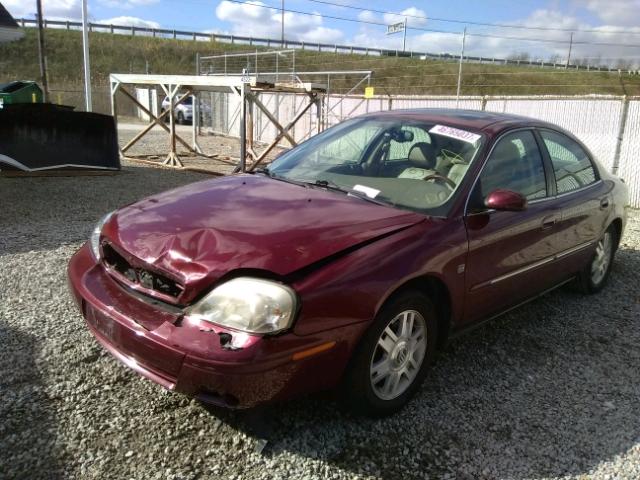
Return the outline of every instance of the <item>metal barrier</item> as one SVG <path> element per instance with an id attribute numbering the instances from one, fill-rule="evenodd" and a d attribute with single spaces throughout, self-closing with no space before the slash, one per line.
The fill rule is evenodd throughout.
<path id="1" fill-rule="evenodd" d="M 448 60 L 454 62 L 458 62 L 461 56 L 448 53 L 438 53 L 415 51 L 403 51 L 395 49 L 388 49 L 337 44 L 327 44 L 302 41 L 261 38 L 225 34 L 132 26 L 93 23 L 89 23 L 89 30 L 136 35 L 158 36 L 168 38 L 223 42 L 228 43 L 261 46 L 272 48 L 312 50 L 323 52 L 380 56 L 389 56 L 428 59 Z M 639 74 L 638 70 L 623 70 L 603 66 L 583 65 L 514 59 L 463 55 L 463 61 L 469 63 L 493 64 L 545 68 L 554 68 L 589 71 L 597 71 L 632 74 Z M 44 19 L 45 28 L 81 29 L 82 22 L 52 20 Z M 22 19 L 15 19 L 23 27 L 36 27 L 38 22 L 34 19 Z"/>

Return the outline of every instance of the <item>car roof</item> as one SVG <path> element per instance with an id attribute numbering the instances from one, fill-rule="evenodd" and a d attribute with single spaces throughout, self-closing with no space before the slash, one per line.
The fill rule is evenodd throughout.
<path id="1" fill-rule="evenodd" d="M 393 118 L 417 120 L 432 123 L 449 125 L 465 129 L 480 131 L 493 135 L 510 128 L 533 126 L 547 127 L 561 130 L 558 126 L 542 121 L 524 116 L 502 113 L 472 110 L 452 109 L 425 109 L 410 109 L 383 111 L 366 114 L 365 117 Z"/>

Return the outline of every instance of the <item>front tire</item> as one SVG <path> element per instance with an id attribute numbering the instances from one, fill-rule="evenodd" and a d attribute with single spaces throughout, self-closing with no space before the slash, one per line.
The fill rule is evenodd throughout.
<path id="1" fill-rule="evenodd" d="M 617 243 L 617 233 L 614 227 L 610 226 L 596 244 L 596 251 L 592 259 L 578 275 L 576 279 L 576 285 L 581 292 L 587 294 L 591 294 L 599 292 L 605 285 L 610 274 L 612 266 Z"/>
<path id="2" fill-rule="evenodd" d="M 345 379 L 344 391 L 347 404 L 354 413 L 370 416 L 383 416 L 391 414 L 403 407 L 418 389 L 424 378 L 436 352 L 437 324 L 436 314 L 430 299 L 419 291 L 408 290 L 393 297 L 382 308 L 362 340 L 355 354 Z"/>

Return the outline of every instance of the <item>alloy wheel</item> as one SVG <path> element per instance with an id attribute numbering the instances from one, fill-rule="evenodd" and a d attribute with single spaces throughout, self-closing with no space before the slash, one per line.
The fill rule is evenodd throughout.
<path id="1" fill-rule="evenodd" d="M 383 400 L 391 400 L 398 397 L 410 387 L 419 371 L 425 356 L 427 345 L 427 331 L 425 319 L 420 313 L 414 310 L 407 310 L 400 313 L 391 320 L 382 332 L 375 347 L 370 364 L 370 380 L 373 391 L 377 397 Z"/>
<path id="2" fill-rule="evenodd" d="M 596 248 L 596 253 L 591 265 L 591 279 L 594 285 L 598 285 L 605 277 L 611 262 L 612 244 L 612 237 L 611 233 L 607 231 L 604 235 L 598 242 Z"/>

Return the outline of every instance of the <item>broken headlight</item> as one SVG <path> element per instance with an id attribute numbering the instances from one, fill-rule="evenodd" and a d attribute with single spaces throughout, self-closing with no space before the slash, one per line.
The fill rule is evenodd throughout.
<path id="1" fill-rule="evenodd" d="M 241 277 L 229 281 L 215 288 L 201 300 L 187 309 L 186 314 L 193 318 L 202 320 L 222 326 L 250 333 L 273 333 L 286 329 L 291 325 L 296 309 L 296 295 L 292 289 L 277 282 L 257 278 Z"/>
<path id="2" fill-rule="evenodd" d="M 101 219 L 96 225 L 93 230 L 90 237 L 90 243 L 91 251 L 95 259 L 96 260 L 100 260 L 100 251 L 99 244 L 101 232 L 104 225 L 112 216 L 113 212 L 111 212 L 102 217 Z"/>

